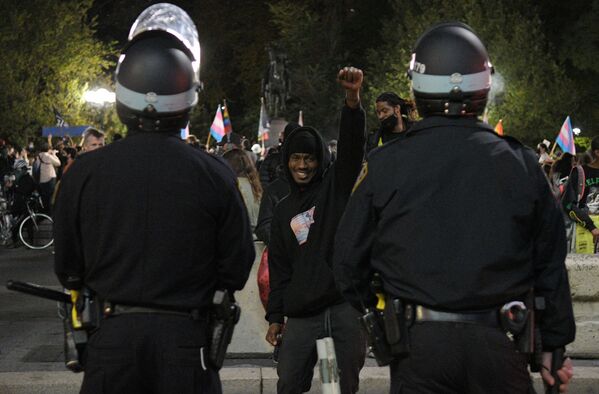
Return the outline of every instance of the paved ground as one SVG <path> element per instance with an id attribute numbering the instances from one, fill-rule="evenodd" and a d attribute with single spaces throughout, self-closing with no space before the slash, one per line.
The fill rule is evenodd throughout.
<path id="1" fill-rule="evenodd" d="M 10 279 L 36 283 L 44 286 L 60 289 L 52 270 L 52 250 L 34 251 L 23 249 L 0 249 L 0 394 L 38 393 L 76 393 L 80 383 L 81 374 L 73 374 L 64 370 L 62 347 L 63 340 L 61 322 L 57 315 L 55 302 L 41 299 L 8 291 L 5 287 L 6 281 Z M 267 354 L 235 354 L 234 358 L 226 360 L 225 367 L 221 372 L 225 393 L 269 393 L 275 391 L 276 375 L 272 361 Z M 599 393 L 599 360 L 574 360 L 576 370 L 577 385 L 573 386 L 573 393 Z M 385 393 L 388 389 L 388 373 L 386 368 L 377 368 L 374 360 L 368 359 L 361 377 L 361 393 Z M 319 382 L 315 381 L 311 393 L 320 392 Z"/>

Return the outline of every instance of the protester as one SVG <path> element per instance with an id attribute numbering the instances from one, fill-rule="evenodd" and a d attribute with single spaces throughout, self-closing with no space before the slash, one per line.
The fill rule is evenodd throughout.
<path id="1" fill-rule="evenodd" d="M 300 393 L 309 390 L 317 357 L 315 341 L 323 337 L 330 337 L 334 340 L 342 393 L 356 393 L 359 385 L 359 372 L 364 363 L 365 343 L 363 334 L 357 320 L 358 314 L 343 299 L 335 287 L 331 267 L 332 243 L 337 226 L 363 158 L 365 138 L 365 114 L 361 107 L 359 94 L 363 78 L 361 70 L 349 66 L 339 71 L 338 79 L 346 92 L 346 105 L 342 108 L 337 161 L 331 165 L 326 145 L 318 131 L 310 127 L 299 127 L 286 136 L 281 156 L 291 193 L 277 205 L 272 219 L 268 261 L 270 273 L 270 290 L 266 317 L 270 324 L 265 339 L 274 346 L 281 341 L 277 369 L 278 376 L 277 393 Z M 278 336 L 282 333 L 282 341 Z"/>
<path id="2" fill-rule="evenodd" d="M 273 213 L 276 206 L 283 198 L 289 194 L 289 181 L 285 173 L 284 167 L 281 163 L 280 154 L 278 147 L 276 152 L 271 153 L 271 157 L 268 162 L 262 164 L 266 166 L 271 167 L 278 163 L 275 168 L 276 176 L 272 177 L 273 179 L 265 189 L 260 205 L 258 218 L 255 233 L 258 239 L 262 241 L 268 246 L 270 241 L 271 225 Z M 290 134 L 294 129 L 301 127 L 296 122 L 289 122 L 280 136 L 280 141 L 284 141 L 284 136 Z M 265 174 L 270 173 L 270 170 L 266 170 Z M 269 174 L 268 179 L 272 178 Z"/>
<path id="3" fill-rule="evenodd" d="M 283 131 L 279 134 L 278 145 L 271 147 L 268 151 L 260 167 L 259 173 L 261 182 L 264 188 L 272 182 L 278 177 L 278 169 L 281 165 L 281 148 L 285 140 L 285 136 L 289 134 L 290 131 L 299 127 L 299 124 L 292 122 L 288 122 Z"/>
<path id="4" fill-rule="evenodd" d="M 260 201 L 262 197 L 262 188 L 260 184 L 258 173 L 255 167 L 245 151 L 238 149 L 233 149 L 224 153 L 223 157 L 228 163 L 237 177 L 239 189 L 248 212 L 251 227 L 253 232 L 257 224 Z"/>
<path id="5" fill-rule="evenodd" d="M 592 161 L 588 164 L 580 166 L 581 171 L 575 168 L 571 173 L 569 177 L 567 186 L 562 200 L 563 208 L 567 212 L 568 216 L 577 226 L 575 245 L 575 252 L 588 254 L 591 253 L 597 253 L 597 245 L 599 241 L 599 202 L 599 136 L 593 138 L 591 142 L 590 152 L 592 156 Z"/>
<path id="6" fill-rule="evenodd" d="M 369 135 L 367 145 L 367 153 L 375 148 L 395 139 L 406 135 L 402 134 L 409 129 L 412 123 L 410 120 L 411 104 L 399 97 L 396 93 L 390 92 L 385 92 L 376 97 L 376 115 L 380 122 L 380 128 L 374 133 Z"/>
<path id="7" fill-rule="evenodd" d="M 200 149 L 200 144 L 199 140 L 195 135 L 191 134 L 187 137 L 186 141 L 188 144 L 197 149 Z"/>
<path id="8" fill-rule="evenodd" d="M 82 153 L 90 152 L 105 146 L 105 136 L 104 132 L 99 130 L 92 127 L 88 127 L 83 133 L 82 148 Z"/>
<path id="9" fill-rule="evenodd" d="M 379 272 L 385 297 L 384 321 L 377 320 L 383 331 L 382 336 L 390 348 L 391 393 L 511 393 L 529 393 L 532 389 L 527 364 L 530 356 L 516 347 L 533 339 L 529 324 L 535 324 L 529 311 L 541 305 L 533 297 L 543 297 L 544 307 L 542 318 L 537 320 L 543 357 L 541 377 L 549 385 L 556 383 L 550 373 L 552 352 L 562 349 L 574 340 L 575 325 L 565 260 L 566 244 L 562 214 L 533 152 L 512 138 L 501 137 L 477 117 L 483 114 L 490 88 L 492 68 L 484 45 L 468 26 L 456 22 L 438 24 L 427 30 L 416 43 L 409 72 L 417 108 L 424 119 L 409 130 L 405 138 L 388 143 L 371 154 L 358 180 L 339 226 L 335 243 L 334 271 L 338 288 L 357 310 L 375 309 L 377 298 L 369 287 L 374 272 Z M 565 391 L 573 374 L 572 361 L 558 362 L 561 390 Z"/>
<path id="10" fill-rule="evenodd" d="M 51 201 L 57 179 L 57 174 L 56 169 L 62 164 L 56 155 L 57 151 L 53 150 L 47 142 L 41 144 L 41 150 L 38 155 L 39 167 L 39 190 L 42 201 L 44 213 L 50 213 Z"/>

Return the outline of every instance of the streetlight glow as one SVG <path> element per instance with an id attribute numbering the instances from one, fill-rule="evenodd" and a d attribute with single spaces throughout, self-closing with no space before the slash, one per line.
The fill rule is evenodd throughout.
<path id="1" fill-rule="evenodd" d="M 104 105 L 108 103 L 115 103 L 115 93 L 111 92 L 104 88 L 101 88 L 96 90 L 90 90 L 86 91 L 83 95 L 83 99 L 87 102 L 93 104 Z"/>
<path id="2" fill-rule="evenodd" d="M 578 136 L 581 132 L 581 129 L 577 127 L 576 128 L 572 128 L 574 129 L 572 130 L 574 134 L 574 135 Z"/>

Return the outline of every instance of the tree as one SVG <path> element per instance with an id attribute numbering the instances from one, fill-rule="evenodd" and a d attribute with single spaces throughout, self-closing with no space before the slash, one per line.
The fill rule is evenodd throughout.
<path id="1" fill-rule="evenodd" d="M 114 62 L 112 45 L 102 43 L 93 36 L 95 21 L 86 22 L 87 11 L 91 5 L 92 0 L 72 0 L 59 2 L 39 0 L 26 1 L 6 0 L 1 3 L 0 11 L 4 19 L 0 41 L 1 54 L 0 59 L 0 82 L 3 92 L 0 96 L 0 137 L 24 145 L 29 139 L 39 136 L 39 129 L 45 125 L 55 125 L 53 107 L 57 108 L 70 124 L 90 124 L 92 114 L 81 98 L 83 93 L 88 87 L 97 83 L 109 84 L 105 72 Z"/>
<path id="2" fill-rule="evenodd" d="M 496 71 L 495 80 L 503 80 L 503 90 L 497 90 L 501 86 L 495 86 L 489 106 L 490 123 L 494 124 L 499 118 L 503 119 L 506 134 L 517 136 L 529 144 L 544 138 L 554 139 L 564 118 L 578 107 L 579 100 L 573 84 L 552 55 L 551 48 L 544 35 L 536 4 L 532 1 L 504 0 L 464 0 L 460 2 L 448 2 L 441 0 L 423 0 L 419 1 L 395 0 L 393 6 L 395 11 L 385 24 L 385 29 L 391 38 L 383 46 L 376 48 L 370 53 L 372 78 L 368 94 L 370 99 L 382 90 L 395 90 L 404 95 L 408 94 L 409 82 L 406 75 L 412 47 L 420 35 L 430 26 L 441 21 L 455 20 L 465 22 L 473 28 L 485 43 Z"/>
<path id="3" fill-rule="evenodd" d="M 290 63 L 291 85 L 291 100 L 285 115 L 288 120 L 296 120 L 299 110 L 303 110 L 305 124 L 314 126 L 330 139 L 336 136 L 339 110 L 342 98 L 342 91 L 334 80 L 339 68 L 348 65 L 366 68 L 366 48 L 376 45 L 381 35 L 380 15 L 386 11 L 386 1 L 378 1 L 375 8 L 372 1 L 358 0 L 350 0 L 325 2 L 319 1 L 306 1 L 300 2 L 284 0 L 271 5 L 271 11 L 278 34 L 276 45 L 287 54 Z"/>

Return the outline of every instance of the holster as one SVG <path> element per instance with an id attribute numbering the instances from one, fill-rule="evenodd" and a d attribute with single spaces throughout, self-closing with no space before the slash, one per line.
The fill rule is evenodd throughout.
<path id="1" fill-rule="evenodd" d="M 387 342 L 383 324 L 382 312 L 374 309 L 366 309 L 366 313 L 358 319 L 365 329 L 367 336 L 367 343 L 369 351 L 373 354 L 379 366 L 385 366 L 390 364 L 393 359 L 390 346 Z"/>
<path id="2" fill-rule="evenodd" d="M 408 304 L 406 305 L 399 299 L 393 299 L 388 297 L 385 304 L 384 316 L 386 340 L 390 347 L 391 353 L 394 356 L 404 356 L 408 355 L 410 351 L 409 326 L 413 319 L 413 310 L 412 305 Z"/>
<path id="3" fill-rule="evenodd" d="M 542 364 L 542 343 L 539 323 L 542 312 L 545 308 L 544 297 L 535 297 L 532 289 L 526 296 L 523 302 L 524 306 L 523 311 L 521 306 L 522 302 L 511 302 L 504 305 L 499 312 L 501 326 L 508 336 L 512 337 L 517 351 L 528 356 L 531 372 L 539 372 Z"/>
<path id="4" fill-rule="evenodd" d="M 221 369 L 226 355 L 227 348 L 231 341 L 235 326 L 239 321 L 241 310 L 238 304 L 231 300 L 226 290 L 219 290 L 215 292 L 212 309 L 210 315 L 210 333 L 208 353 L 208 362 L 217 370 Z"/>
<path id="5" fill-rule="evenodd" d="M 89 289 L 85 288 L 74 297 L 72 297 L 73 303 L 65 303 L 59 304 L 60 314 L 63 318 L 65 367 L 74 372 L 80 372 L 84 370 L 85 364 L 85 353 L 89 335 L 99 328 L 101 317 L 101 310 L 98 300 Z"/>

